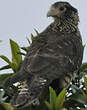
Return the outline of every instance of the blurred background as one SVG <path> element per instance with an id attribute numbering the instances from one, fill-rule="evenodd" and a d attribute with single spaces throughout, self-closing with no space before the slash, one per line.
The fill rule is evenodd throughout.
<path id="1" fill-rule="evenodd" d="M 47 12 L 52 4 L 55 2 L 59 1 L 57 0 L 0 0 L 0 40 L 2 40 L 2 42 L 0 44 L 0 55 L 4 55 L 11 59 L 11 53 L 10 48 L 9 39 L 11 39 L 15 41 L 21 46 L 28 46 L 27 40 L 26 39 L 26 35 L 29 39 L 31 33 L 33 33 L 35 36 L 34 28 L 38 30 L 40 32 L 44 30 L 53 20 L 52 18 L 47 18 L 46 16 Z M 87 17 L 86 13 L 87 9 L 87 1 L 79 0 L 64 0 L 62 1 L 67 1 L 72 4 L 72 5 L 78 9 L 79 13 L 80 21 L 79 25 L 80 31 L 82 36 L 83 44 L 87 44 Z M 87 47 L 86 45 L 84 55 L 83 62 L 87 62 Z M 0 67 L 4 66 L 5 64 L 5 63 L 1 58 L 0 60 Z M 11 70 L 5 70 L 6 73 L 10 71 Z M 3 72 L 1 71 L 0 71 L 1 74 Z"/>

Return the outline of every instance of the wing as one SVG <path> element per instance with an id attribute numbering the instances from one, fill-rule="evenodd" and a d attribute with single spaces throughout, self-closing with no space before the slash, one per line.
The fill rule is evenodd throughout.
<path id="1" fill-rule="evenodd" d="M 77 35 L 71 34 L 73 35 L 59 35 L 58 37 L 58 34 L 47 34 L 47 36 L 45 35 L 40 35 L 38 39 L 34 41 L 33 42 L 30 48 L 30 50 L 25 59 L 26 63 L 25 68 L 26 71 L 30 73 L 39 75 L 48 79 L 55 79 L 55 77 L 59 77 L 63 75 L 62 74 L 73 72 L 78 69 L 79 69 L 80 65 L 82 61 L 82 50 L 83 52 L 82 46 L 81 37 L 80 39 Z"/>
<path id="2" fill-rule="evenodd" d="M 9 86 L 16 82 L 21 80 L 22 81 L 28 78 L 29 79 L 31 80 L 32 78 L 32 76 L 37 75 L 40 77 L 47 79 L 51 81 L 55 79 L 55 78 L 59 78 L 63 76 L 68 73 L 72 73 L 76 70 L 79 69 L 80 65 L 81 65 L 83 52 L 82 43 L 81 39 L 80 34 L 74 34 L 70 35 L 70 34 L 66 36 L 67 35 L 60 35 L 52 33 L 51 34 L 47 33 L 49 34 L 42 34 L 37 37 L 33 40 L 32 44 L 29 48 L 28 52 L 25 58 L 21 68 L 20 71 L 13 76 L 9 78 L 5 81 L 4 85 Z"/>

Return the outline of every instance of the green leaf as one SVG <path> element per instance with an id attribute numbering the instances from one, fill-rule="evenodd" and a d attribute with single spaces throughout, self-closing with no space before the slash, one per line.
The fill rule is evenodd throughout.
<path id="1" fill-rule="evenodd" d="M 12 69 L 14 72 L 15 73 L 18 71 L 19 65 L 17 65 L 17 63 L 13 61 L 11 65 Z"/>
<path id="2" fill-rule="evenodd" d="M 52 106 L 49 102 L 45 101 L 45 103 L 49 110 L 53 110 L 52 107 Z"/>
<path id="3" fill-rule="evenodd" d="M 34 36 L 31 32 L 31 39 L 33 42 Z"/>
<path id="4" fill-rule="evenodd" d="M 84 44 L 83 46 L 83 50 L 85 48 L 86 44 Z"/>
<path id="5" fill-rule="evenodd" d="M 29 39 L 29 38 L 26 37 L 27 40 L 30 46 L 31 42 Z"/>
<path id="6" fill-rule="evenodd" d="M 49 87 L 50 93 L 50 103 L 52 106 L 52 108 L 54 108 L 56 99 L 56 92 L 52 89 L 54 88 Z"/>
<path id="7" fill-rule="evenodd" d="M 14 110 L 14 109 L 10 104 L 6 103 L 2 103 L 4 102 L 0 103 L 0 105 L 2 105 L 5 109 L 6 110 Z"/>
<path id="8" fill-rule="evenodd" d="M 62 108 L 65 98 L 66 93 L 66 89 L 64 88 L 61 93 L 57 96 L 55 104 L 55 110 L 60 110 Z"/>
<path id="9" fill-rule="evenodd" d="M 78 92 L 80 91 L 76 92 L 76 93 L 72 95 L 70 99 L 77 102 L 81 104 L 86 104 L 86 100 L 84 96 L 80 93 Z"/>
<path id="10" fill-rule="evenodd" d="M 85 75 L 84 77 L 84 84 L 87 91 L 87 77 Z"/>
<path id="11" fill-rule="evenodd" d="M 27 52 L 28 51 L 28 47 L 21 47 L 21 49 Z"/>
<path id="12" fill-rule="evenodd" d="M 86 68 L 87 70 L 87 63 L 83 63 L 80 68 L 80 72 L 83 72 Z"/>
<path id="13" fill-rule="evenodd" d="M 1 58 L 11 66 L 11 62 L 6 56 L 2 55 L 0 55 L 0 59 Z"/>
<path id="14" fill-rule="evenodd" d="M 65 108 L 61 109 L 64 110 L 68 110 Z"/>
<path id="15" fill-rule="evenodd" d="M 22 60 L 22 55 L 16 53 L 21 51 L 20 50 L 20 49 L 17 43 L 10 39 L 11 50 L 12 54 L 12 62 L 13 64 L 12 65 L 16 64 L 15 65 L 15 69 L 13 65 L 13 70 L 16 72 L 18 68 L 20 63 Z"/>
<path id="16" fill-rule="evenodd" d="M 9 65 L 8 65 L 1 67 L 0 70 L 10 69 L 12 67 Z"/>
<path id="17" fill-rule="evenodd" d="M 39 34 L 39 33 L 34 27 L 34 31 L 35 31 L 38 36 Z"/>
<path id="18" fill-rule="evenodd" d="M 18 52 L 16 53 L 24 56 L 26 55 L 26 54 L 22 52 Z"/>
<path id="19" fill-rule="evenodd" d="M 81 90 L 83 95 L 86 100 L 86 104 L 87 102 L 87 94 L 82 90 Z"/>

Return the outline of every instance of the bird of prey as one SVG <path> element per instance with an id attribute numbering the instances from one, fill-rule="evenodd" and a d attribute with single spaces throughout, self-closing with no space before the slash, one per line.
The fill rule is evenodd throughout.
<path id="1" fill-rule="evenodd" d="M 52 85 L 53 89 L 57 88 L 57 90 L 61 90 L 64 88 L 68 88 L 69 85 L 72 80 L 73 74 L 76 71 L 78 71 L 82 62 L 83 54 L 83 49 L 81 36 L 79 31 L 78 26 L 79 18 L 77 9 L 67 2 L 55 2 L 50 8 L 50 9 L 47 14 L 47 17 L 53 17 L 54 20 L 43 32 L 39 33 L 39 35 L 35 37 L 30 46 L 27 53 L 22 65 L 19 71 L 15 74 L 7 79 L 4 83 L 4 87 L 12 86 L 13 83 L 20 82 L 22 86 L 21 86 L 19 90 L 13 97 L 11 101 L 11 104 L 15 107 L 20 107 L 25 106 L 23 107 L 30 105 L 28 104 L 33 104 L 38 103 L 41 94 L 44 89 L 50 85 Z"/>

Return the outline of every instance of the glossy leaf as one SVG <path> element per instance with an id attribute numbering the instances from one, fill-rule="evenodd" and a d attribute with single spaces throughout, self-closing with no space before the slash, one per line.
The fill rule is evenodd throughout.
<path id="1" fill-rule="evenodd" d="M 87 77 L 85 75 L 84 77 L 84 84 L 87 91 Z"/>
<path id="2" fill-rule="evenodd" d="M 86 104 L 87 102 L 87 95 L 82 89 L 82 93 L 85 99 L 86 99 Z"/>
<path id="3" fill-rule="evenodd" d="M 24 56 L 26 55 L 26 54 L 22 52 L 18 52 L 16 53 Z"/>
<path id="4" fill-rule="evenodd" d="M 12 65 L 14 69 L 14 66 L 13 65 L 15 65 L 15 71 L 17 71 L 18 68 L 20 63 L 22 60 L 22 55 L 16 53 L 21 51 L 20 50 L 20 49 L 17 43 L 10 39 L 11 50 L 12 54 L 12 62 L 13 64 Z"/>
<path id="5" fill-rule="evenodd" d="M 18 69 L 17 63 L 16 62 L 12 62 L 12 66 L 11 64 L 12 68 L 13 72 L 14 70 L 14 73 L 16 73 Z"/>
<path id="6" fill-rule="evenodd" d="M 39 32 L 34 28 L 35 31 L 38 36 L 39 34 Z"/>
<path id="7" fill-rule="evenodd" d="M 84 44 L 83 47 L 84 50 L 86 45 L 86 44 Z"/>
<path id="8" fill-rule="evenodd" d="M 72 100 L 82 104 L 85 104 L 86 102 L 85 98 L 84 97 L 81 93 L 77 92 L 78 93 L 73 94 L 70 99 L 72 99 Z"/>
<path id="9" fill-rule="evenodd" d="M 54 108 L 56 99 L 56 92 L 52 89 L 54 88 L 49 87 L 50 93 L 50 103 L 52 106 L 52 108 Z"/>
<path id="10" fill-rule="evenodd" d="M 45 103 L 49 110 L 53 110 L 52 106 L 49 102 L 45 101 Z"/>
<path id="11" fill-rule="evenodd" d="M 61 109 L 64 110 L 68 110 L 65 108 Z"/>
<path id="12" fill-rule="evenodd" d="M 0 70 L 10 69 L 12 67 L 9 65 L 8 65 L 1 67 Z"/>
<path id="13" fill-rule="evenodd" d="M 87 70 L 87 63 L 83 63 L 80 68 L 80 72 L 83 72 L 86 68 Z"/>
<path id="14" fill-rule="evenodd" d="M 31 42 L 28 37 L 26 37 L 29 44 L 30 46 Z"/>
<path id="15" fill-rule="evenodd" d="M 11 66 L 11 62 L 6 56 L 2 55 L 0 55 L 0 59 L 1 58 Z"/>
<path id="16" fill-rule="evenodd" d="M 21 47 L 21 49 L 27 52 L 28 51 L 28 47 Z"/>
<path id="17" fill-rule="evenodd" d="M 14 109 L 10 104 L 6 103 L 0 103 L 0 105 L 2 105 L 5 109 L 6 110 L 14 110 Z"/>
<path id="18" fill-rule="evenodd" d="M 34 36 L 31 32 L 31 39 L 33 42 Z"/>
<path id="19" fill-rule="evenodd" d="M 55 104 L 55 110 L 60 110 L 62 108 L 65 98 L 66 93 L 66 89 L 63 89 L 59 95 L 57 96 Z"/>

